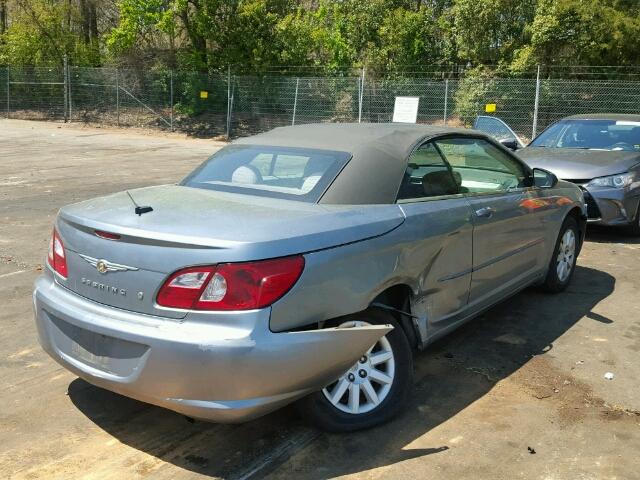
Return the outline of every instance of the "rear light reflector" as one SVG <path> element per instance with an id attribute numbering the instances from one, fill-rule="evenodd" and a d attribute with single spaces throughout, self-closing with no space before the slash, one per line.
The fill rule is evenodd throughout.
<path id="1" fill-rule="evenodd" d="M 64 246 L 57 232 L 54 227 L 49 245 L 48 262 L 53 269 L 53 270 L 66 279 L 68 275 L 68 272 L 66 260 L 66 256 Z"/>
<path id="2" fill-rule="evenodd" d="M 113 240 L 119 240 L 121 239 L 121 235 L 109 232 L 99 230 L 95 230 L 94 232 L 96 236 L 97 236 L 104 239 Z"/>
<path id="3" fill-rule="evenodd" d="M 298 280 L 304 268 L 304 259 L 301 255 L 254 262 L 221 264 L 214 266 L 192 267 L 177 271 L 166 280 L 157 296 L 157 303 L 165 307 L 198 310 L 245 310 L 262 308 L 272 304 L 288 292 Z"/>

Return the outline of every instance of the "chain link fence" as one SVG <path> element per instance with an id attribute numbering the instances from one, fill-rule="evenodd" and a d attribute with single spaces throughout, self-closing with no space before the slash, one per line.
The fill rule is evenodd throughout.
<path id="1" fill-rule="evenodd" d="M 561 78 L 550 75 L 546 78 L 494 78 L 466 76 L 462 73 L 451 76 L 410 76 L 387 79 L 367 78 L 364 71 L 334 77 L 277 75 L 255 76 L 225 74 L 209 75 L 194 72 L 75 67 L 4 67 L 0 68 L 0 117 L 23 119 L 59 120 L 128 127 L 141 127 L 184 132 L 198 137 L 241 136 L 262 132 L 278 126 L 318 122 L 391 122 L 396 96 L 419 96 L 418 123 L 470 126 L 477 115 L 485 114 L 486 104 L 495 104 L 495 115 L 501 118 L 525 139 L 529 139 L 557 119 L 576 113 L 640 113 L 640 76 L 619 75 L 607 80 L 601 71 L 598 75 Z"/>
<path id="2" fill-rule="evenodd" d="M 8 75 L 9 69 L 7 68 L 0 67 L 0 119 L 2 116 L 9 117 L 9 109 L 10 105 L 9 100 L 9 94 L 8 83 L 9 79 Z"/>

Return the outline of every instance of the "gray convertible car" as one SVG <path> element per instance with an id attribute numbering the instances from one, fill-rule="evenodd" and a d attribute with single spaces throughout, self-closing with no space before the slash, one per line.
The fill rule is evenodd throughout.
<path id="1" fill-rule="evenodd" d="M 584 236 L 586 214 L 582 190 L 544 170 L 530 168 L 489 136 L 475 131 L 413 125 L 385 124 L 325 124 L 288 127 L 239 140 L 217 152 L 179 184 L 135 189 L 61 208 L 55 223 L 45 272 L 36 282 L 33 297 L 40 343 L 55 360 L 92 384 L 196 418 L 231 423 L 254 418 L 296 400 L 308 417 L 327 430 L 345 431 L 368 427 L 390 419 L 404 408 L 411 392 L 413 353 L 519 290 L 535 283 L 552 292 L 562 291 L 571 279 Z"/>
<path id="2" fill-rule="evenodd" d="M 610 226 L 625 226 L 633 235 L 640 235 L 640 115 L 622 114 L 583 114 L 564 118 L 552 124 L 523 149 L 523 143 L 511 129 L 498 118 L 483 116 L 476 119 L 475 127 L 493 135 L 513 149 L 517 149 L 519 154 L 530 166 L 548 169 L 561 178 L 578 185 L 583 189 L 588 209 L 589 222 Z"/>

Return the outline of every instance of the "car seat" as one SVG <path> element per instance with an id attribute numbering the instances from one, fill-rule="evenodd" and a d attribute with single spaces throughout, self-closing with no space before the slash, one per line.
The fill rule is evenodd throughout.
<path id="1" fill-rule="evenodd" d="M 430 172 L 423 176 L 422 183 L 425 197 L 435 196 L 448 195 L 459 193 L 459 186 L 457 181 L 448 170 L 439 170 Z"/>
<path id="2" fill-rule="evenodd" d="M 234 170 L 231 179 L 231 183 L 250 184 L 257 184 L 262 183 L 262 176 L 257 168 L 251 165 L 243 165 Z"/>

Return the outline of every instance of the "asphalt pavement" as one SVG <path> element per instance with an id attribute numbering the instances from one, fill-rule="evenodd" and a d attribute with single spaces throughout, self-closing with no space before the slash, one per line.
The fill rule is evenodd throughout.
<path id="1" fill-rule="evenodd" d="M 338 436 L 317 431 L 290 407 L 242 425 L 220 425 L 188 421 L 180 415 L 96 388 L 63 369 L 39 349 L 32 314 L 31 295 L 33 282 L 42 268 L 56 211 L 65 204 L 129 188 L 178 181 L 223 144 L 208 140 L 40 122 L 0 119 L 0 477 L 32 479 L 129 479 L 252 478 L 305 479 L 344 478 L 533 479 L 640 479 L 640 295 L 640 240 L 613 230 L 591 228 L 570 289 L 559 295 L 548 295 L 531 288 L 501 304 L 416 356 L 416 384 L 413 398 L 405 413 L 392 423 L 368 431 Z"/>

